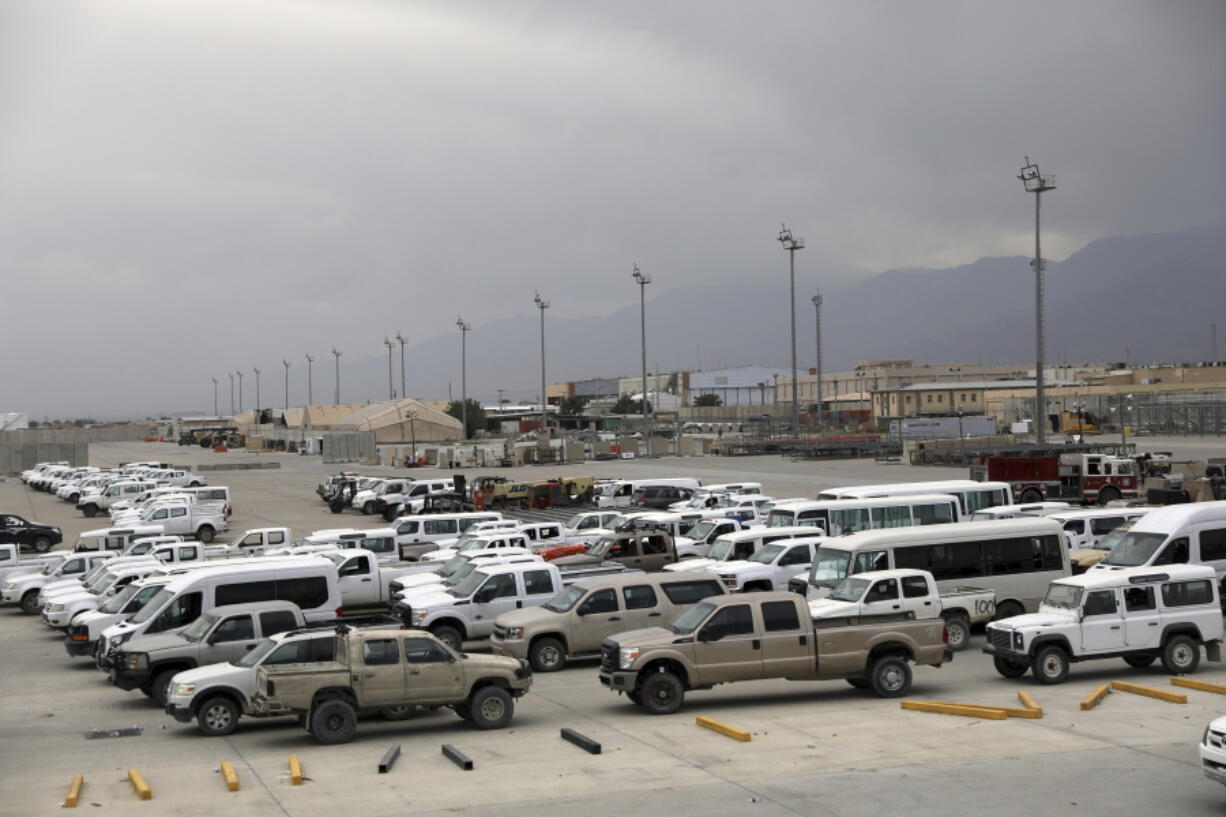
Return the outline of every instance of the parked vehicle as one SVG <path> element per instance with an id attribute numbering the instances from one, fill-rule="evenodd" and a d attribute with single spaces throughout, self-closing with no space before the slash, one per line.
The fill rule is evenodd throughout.
<path id="1" fill-rule="evenodd" d="M 748 559 L 772 542 L 799 537 L 809 537 L 815 535 L 815 528 L 810 526 L 774 527 L 757 526 L 743 530 L 722 534 L 711 544 L 706 558 L 687 559 L 665 566 L 664 570 L 669 572 L 713 569 L 723 563 Z"/>
<path id="2" fill-rule="evenodd" d="M 139 539 L 164 535 L 165 529 L 161 524 L 149 525 L 122 526 L 97 529 L 81 532 L 74 545 L 73 552 L 77 553 L 106 550 L 119 552 L 126 551 L 133 542 Z"/>
<path id="3" fill-rule="evenodd" d="M 393 606 L 400 601 L 422 593 L 436 593 L 456 586 L 473 571 L 485 566 L 513 563 L 542 563 L 547 560 L 536 554 L 517 548 L 506 548 L 486 551 L 471 551 L 454 557 L 435 571 L 403 574 L 392 580 L 388 587 L 393 599 Z M 563 575 L 564 585 L 567 578 Z"/>
<path id="4" fill-rule="evenodd" d="M 121 591 L 100 604 L 96 609 L 82 612 L 72 618 L 68 625 L 64 642 L 66 651 L 70 657 L 100 656 L 102 647 L 102 633 L 110 626 L 126 619 L 144 607 L 171 578 L 164 572 L 157 571 L 142 579 L 136 580 Z"/>
<path id="5" fill-rule="evenodd" d="M 795 538 L 767 545 L 745 560 L 717 563 L 710 568 L 730 592 L 780 591 L 788 589 L 789 581 L 794 577 L 807 575 L 814 560 L 817 549 L 826 539 L 821 536 Z"/>
<path id="6" fill-rule="evenodd" d="M 537 672 L 550 672 L 562 669 L 569 658 L 599 655 L 601 643 L 607 636 L 650 626 L 666 626 L 699 601 L 725 592 L 717 578 L 710 573 L 695 571 L 683 575 L 634 573 L 589 578 L 576 581 L 543 606 L 505 612 L 496 618 L 490 643 L 494 653 L 528 660 Z"/>
<path id="7" fill-rule="evenodd" d="M 603 566 L 612 563 L 620 564 L 628 568 L 649 571 L 661 570 L 667 565 L 679 561 L 671 536 L 662 532 L 630 532 L 615 534 L 605 538 L 582 554 L 566 556 L 553 560 L 553 564 L 562 569 Z"/>
<path id="8" fill-rule="evenodd" d="M 57 563 L 49 563 L 41 571 L 34 573 L 23 573 L 9 576 L 0 587 L 0 604 L 9 605 L 18 605 L 26 615 L 33 615 L 39 612 L 38 596 L 43 586 L 60 578 L 67 578 L 83 574 L 94 567 L 100 562 L 115 556 L 113 551 L 91 554 L 67 554 Z"/>
<path id="9" fill-rule="evenodd" d="M 971 514 L 968 521 L 988 521 L 1025 516 L 1056 516 L 1074 510 L 1068 502 L 1060 501 L 1041 501 L 1023 504 L 1000 506 L 982 509 Z"/>
<path id="10" fill-rule="evenodd" d="M 1215 719 L 1206 726 L 1198 748 L 1204 774 L 1211 781 L 1226 785 L 1226 717 Z"/>
<path id="11" fill-rule="evenodd" d="M 631 496 L 630 507 L 637 509 L 652 510 L 668 510 L 672 504 L 686 502 L 692 498 L 693 491 L 688 488 L 670 485 L 652 485 L 636 489 Z"/>
<path id="12" fill-rule="evenodd" d="M 374 501 L 370 513 L 382 514 L 387 521 L 392 521 L 402 515 L 421 512 L 427 497 L 454 492 L 454 482 L 451 478 L 441 480 L 429 480 L 407 481 L 401 484 L 399 491 L 388 491 Z"/>
<path id="13" fill-rule="evenodd" d="M 0 545 L 0 586 L 9 577 L 18 574 L 36 572 L 40 571 L 49 564 L 57 563 L 62 558 L 62 554 L 47 554 L 34 557 L 20 557 L 21 547 L 17 544 L 9 543 Z"/>
<path id="14" fill-rule="evenodd" d="M 912 494 L 908 495 L 832 500 L 779 501 L 771 508 L 766 523 L 768 527 L 812 526 L 832 536 L 863 530 L 945 524 L 964 520 L 957 498 L 950 494 Z"/>
<path id="15" fill-rule="evenodd" d="M 396 532 L 396 539 L 402 559 L 411 561 L 419 559 L 425 554 L 437 549 L 439 541 L 459 539 L 475 525 L 486 522 L 507 522 L 506 527 L 514 527 L 514 520 L 503 520 L 499 512 L 484 511 L 429 515 L 424 517 L 401 517 L 394 520 L 392 526 Z"/>
<path id="16" fill-rule="evenodd" d="M 135 498 L 139 494 L 157 487 L 156 482 L 141 480 L 116 481 L 107 486 L 105 490 L 98 493 L 82 495 L 77 501 L 76 506 L 87 518 L 94 518 L 100 511 L 109 510 L 111 506 L 118 502 Z"/>
<path id="17" fill-rule="evenodd" d="M 521 548 L 530 550 L 529 539 L 516 529 L 500 531 L 471 536 L 466 535 L 454 548 L 443 548 L 427 553 L 420 558 L 423 563 L 438 562 L 445 562 L 457 554 L 472 550 L 485 550 L 499 548 Z"/>
<path id="18" fill-rule="evenodd" d="M 266 527 L 245 530 L 236 538 L 227 544 L 219 546 L 220 552 L 229 553 L 245 553 L 258 554 L 267 549 L 286 545 L 293 541 L 291 529 L 286 527 Z"/>
<path id="19" fill-rule="evenodd" d="M 597 529 L 603 531 L 608 529 L 610 523 L 621 514 L 617 511 L 605 510 L 607 511 L 589 511 L 576 514 L 564 523 L 568 543 L 574 543 L 584 541 L 581 537 Z"/>
<path id="20" fill-rule="evenodd" d="M 1144 669 L 1160 658 L 1165 670 L 1173 675 L 1189 674 L 1198 669 L 1202 645 L 1211 661 L 1220 662 L 1223 625 L 1216 573 L 1211 567 L 1171 564 L 1157 570 L 1149 566 L 1090 572 L 1053 581 L 1037 613 L 1010 618 L 990 624 L 985 652 L 993 656 L 997 671 L 1006 678 L 1019 678 L 1029 669 L 1041 684 L 1058 684 L 1066 680 L 1072 663 L 1092 659 L 1121 658 L 1132 667 Z"/>
<path id="21" fill-rule="evenodd" d="M 0 543 L 9 543 L 19 545 L 22 550 L 32 550 L 40 554 L 48 552 L 53 546 L 61 543 L 63 538 L 61 529 L 57 527 L 29 521 L 22 517 L 14 514 L 0 514 Z"/>
<path id="22" fill-rule="evenodd" d="M 349 630 L 337 636 L 334 661 L 299 669 L 290 665 L 260 667 L 252 709 L 258 713 L 289 709 L 321 744 L 345 743 L 354 736 L 359 713 L 393 707 L 448 706 L 479 729 L 503 728 L 511 722 L 515 700 L 531 687 L 532 673 L 528 663 L 500 656 L 465 654 L 452 649 L 450 645 L 421 631 L 385 630 Z"/>
<path id="23" fill-rule="evenodd" d="M 98 577 L 89 586 L 83 585 L 76 592 L 64 591 L 49 598 L 44 595 L 45 601 L 40 611 L 43 624 L 53 629 L 66 630 L 75 617 L 85 612 L 95 610 L 134 582 L 163 570 L 161 563 L 151 559 L 142 562 L 123 565 Z"/>
<path id="24" fill-rule="evenodd" d="M 1122 525 L 1129 524 L 1145 515 L 1152 509 L 1144 507 L 1128 508 L 1094 508 L 1078 509 L 1048 514 L 1048 517 L 1062 524 L 1070 549 L 1075 551 L 1094 547 L 1103 537 Z"/>
<path id="25" fill-rule="evenodd" d="M 1046 499 L 1071 501 L 1076 503 L 1105 505 L 1114 500 L 1136 498 L 1138 494 L 1138 480 L 1136 464 L 1132 459 L 1109 456 L 1104 454 L 1066 453 L 1047 456 L 991 457 L 972 467 L 972 475 L 1009 484 L 1016 502 L 1036 502 Z"/>
<path id="26" fill-rule="evenodd" d="M 1099 563 L 1090 568 L 1090 572 L 1143 566 L 1156 567 L 1179 564 L 1204 564 L 1213 567 L 1220 583 L 1226 572 L 1226 500 L 1155 508 L 1137 520 Z"/>
<path id="27" fill-rule="evenodd" d="M 949 494 L 958 498 L 961 513 L 963 517 L 988 507 L 1013 504 L 1011 489 L 1009 483 L 994 481 L 959 480 L 948 480 L 872 485 L 852 486 L 822 491 L 817 496 L 817 500 L 851 499 L 928 494 Z"/>
<path id="28" fill-rule="evenodd" d="M 1131 523 L 1119 526 L 1104 536 L 1093 546 L 1089 548 L 1075 549 L 1070 553 L 1070 562 L 1073 574 L 1077 575 L 1085 572 L 1092 567 L 1102 561 L 1110 551 L 1131 529 Z"/>
<path id="29" fill-rule="evenodd" d="M 701 486 L 700 480 L 692 478 L 662 478 L 649 480 L 632 480 L 598 484 L 593 489 L 597 508 L 632 507 L 634 494 L 641 489 L 666 486 L 684 489 L 691 493 Z M 680 501 L 684 498 L 677 494 L 671 501 Z M 661 508 L 668 508 L 666 502 Z"/>
<path id="30" fill-rule="evenodd" d="M 703 600 L 666 628 L 642 629 L 610 637 L 602 645 L 600 682 L 653 714 L 669 714 L 681 708 L 687 691 L 708 688 L 716 684 L 768 678 L 799 680 L 844 679 L 857 688 L 870 688 L 880 697 L 900 697 L 909 691 L 912 678 L 910 664 L 940 666 L 953 658 L 945 641 L 944 622 L 936 615 L 918 619 L 900 615 L 864 619 L 811 620 L 806 601 L 791 593 L 766 592 L 713 597 Z"/>
<path id="31" fill-rule="evenodd" d="M 218 532 L 228 531 L 228 523 L 223 515 L 215 510 L 205 509 L 186 503 L 174 503 L 152 509 L 142 520 L 142 524 L 161 525 L 164 533 L 191 536 L 206 544 L 211 543 Z"/>

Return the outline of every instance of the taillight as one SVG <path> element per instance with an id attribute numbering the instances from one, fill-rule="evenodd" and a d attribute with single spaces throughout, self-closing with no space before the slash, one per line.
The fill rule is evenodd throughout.
<path id="1" fill-rule="evenodd" d="M 335 611 L 336 618 L 342 618 L 344 614 L 344 610 L 343 607 L 338 607 Z"/>
<path id="2" fill-rule="evenodd" d="M 949 631 L 947 625 L 943 626 L 942 635 L 942 639 L 944 643 L 949 643 Z"/>

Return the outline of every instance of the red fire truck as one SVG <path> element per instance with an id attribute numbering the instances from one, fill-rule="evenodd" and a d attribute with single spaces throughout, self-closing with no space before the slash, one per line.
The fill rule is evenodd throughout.
<path id="1" fill-rule="evenodd" d="M 1114 500 L 1136 498 L 1138 494 L 1137 466 L 1133 460 L 1098 454 L 1060 454 L 1046 456 L 988 457 L 982 465 L 972 467 L 972 475 L 977 478 L 1010 483 L 1016 502 L 1036 502 L 1044 500 L 1055 500 L 1104 505 Z"/>

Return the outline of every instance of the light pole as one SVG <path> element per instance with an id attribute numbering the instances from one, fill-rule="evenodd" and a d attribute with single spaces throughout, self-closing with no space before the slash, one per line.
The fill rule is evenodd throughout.
<path id="1" fill-rule="evenodd" d="M 468 432 L 467 421 L 466 374 L 466 335 L 471 329 L 471 325 L 464 322 L 460 316 L 457 316 L 456 324 L 461 332 L 462 342 L 462 357 L 461 362 L 462 366 L 461 387 L 462 419 L 463 428 L 462 433 L 462 439 L 467 439 Z"/>
<path id="2" fill-rule="evenodd" d="M 416 453 L 415 422 L 419 413 L 416 408 L 408 410 L 408 416 L 410 420 L 411 432 L 411 459 L 415 467 L 417 462 Z"/>
<path id="3" fill-rule="evenodd" d="M 1026 192 L 1035 194 L 1035 253 L 1030 265 L 1035 273 L 1036 293 L 1036 419 L 1037 423 L 1036 442 L 1043 445 L 1046 437 L 1047 412 L 1045 396 L 1044 358 L 1045 354 L 1044 292 L 1046 263 L 1041 254 L 1040 235 L 1040 205 L 1042 192 L 1056 189 L 1054 177 L 1041 175 L 1038 165 L 1031 162 L 1028 155 L 1018 177 L 1023 182 Z"/>
<path id="4" fill-rule="evenodd" d="M 218 394 L 218 381 L 216 377 L 211 377 L 214 388 L 214 417 L 219 417 Z"/>
<path id="5" fill-rule="evenodd" d="M 822 396 L 822 359 L 821 328 L 821 311 L 823 300 L 820 291 L 811 298 L 815 308 L 816 328 L 816 362 L 815 395 L 818 428 L 822 427 L 824 418 Z"/>
<path id="6" fill-rule="evenodd" d="M 257 367 L 253 367 L 256 380 L 256 399 L 255 408 L 257 415 L 257 423 L 260 418 L 259 416 L 261 408 L 260 401 L 260 378 L 261 370 Z"/>
<path id="7" fill-rule="evenodd" d="M 238 378 L 238 410 L 241 414 L 243 410 L 243 395 L 242 391 L 243 379 L 243 372 L 240 370 L 236 370 L 235 374 Z"/>
<path id="8" fill-rule="evenodd" d="M 338 350 L 333 345 L 331 352 L 335 359 L 335 382 L 334 405 L 340 405 L 341 395 L 339 383 L 339 362 L 343 353 Z"/>
<path id="9" fill-rule="evenodd" d="M 389 395 L 389 400 L 394 399 L 394 391 L 392 369 L 392 354 L 395 344 L 391 342 L 389 338 L 385 335 L 384 344 L 388 351 L 388 373 Z"/>
<path id="10" fill-rule="evenodd" d="M 534 302 L 539 310 L 540 314 L 541 354 L 541 435 L 538 439 L 538 444 L 544 437 L 547 431 L 546 402 L 546 376 L 545 353 L 545 310 L 549 308 L 550 302 L 541 298 L 538 291 L 534 295 Z"/>
<path id="11" fill-rule="evenodd" d="M 645 325 L 645 287 L 652 282 L 651 275 L 640 272 L 636 262 L 633 266 L 632 275 L 640 289 L 640 313 L 642 380 L 642 396 L 641 407 L 647 446 L 647 455 L 652 455 L 652 430 L 649 426 L 647 394 L 648 394 L 647 363 Z"/>
<path id="12" fill-rule="evenodd" d="M 236 413 L 235 408 L 234 372 L 226 371 L 230 381 L 230 401 L 231 417 Z"/>
<path id="13" fill-rule="evenodd" d="M 789 310 L 790 316 L 791 362 L 792 402 L 792 434 L 797 435 L 799 430 L 797 388 L 796 318 L 795 309 L 795 287 L 794 260 L 795 252 L 804 248 L 805 244 L 803 238 L 795 238 L 784 224 L 777 239 L 789 254 L 790 292 Z"/>
<path id="14" fill-rule="evenodd" d="M 288 360 L 283 358 L 284 376 L 284 409 L 288 410 L 288 375 L 290 364 Z"/>
<path id="15" fill-rule="evenodd" d="M 308 396 L 307 405 L 313 405 L 313 377 L 312 366 L 314 358 L 309 352 L 304 355 L 308 364 Z"/>
<path id="16" fill-rule="evenodd" d="M 400 346 L 401 389 L 401 398 L 407 398 L 405 374 L 405 355 L 404 348 L 407 342 L 407 338 L 402 336 L 399 329 L 395 337 Z"/>

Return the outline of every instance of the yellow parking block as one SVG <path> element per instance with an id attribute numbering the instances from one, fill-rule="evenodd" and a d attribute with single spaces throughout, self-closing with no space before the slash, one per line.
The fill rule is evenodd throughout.
<path id="1" fill-rule="evenodd" d="M 1091 710 L 1109 694 L 1111 688 L 1109 684 L 1103 684 L 1095 689 L 1091 694 L 1081 701 L 1080 708 L 1083 712 Z"/>
<path id="2" fill-rule="evenodd" d="M 698 716 L 695 721 L 696 725 L 706 728 L 732 738 L 739 741 L 746 742 L 751 742 L 751 733 L 745 730 L 737 728 L 703 716 Z"/>
<path id="3" fill-rule="evenodd" d="M 297 755 L 293 754 L 289 756 L 289 767 L 291 779 L 291 784 L 296 786 L 302 784 L 303 780 L 303 775 L 301 765 Z"/>
<path id="4" fill-rule="evenodd" d="M 1220 694 L 1226 694 L 1226 685 L 1222 685 L 1199 681 L 1181 677 L 1172 677 L 1170 681 L 1172 685 L 1202 691 Z"/>
<path id="5" fill-rule="evenodd" d="M 932 701 L 902 701 L 899 706 L 904 710 L 919 711 L 979 718 L 991 720 L 1006 720 L 1008 715 L 1004 708 L 990 707 Z"/>
<path id="6" fill-rule="evenodd" d="M 1183 694 L 1121 681 L 1112 681 L 1111 685 L 1114 690 L 1129 692 L 1133 694 L 1141 695 L 1173 703 L 1182 704 L 1187 704 L 1187 696 Z"/>
<path id="7" fill-rule="evenodd" d="M 152 799 L 152 793 L 150 788 L 137 769 L 128 769 L 128 779 L 141 800 L 148 800 Z"/>
<path id="8" fill-rule="evenodd" d="M 1043 709 L 1034 701 L 1029 692 L 1020 689 L 1017 693 L 1017 697 L 1026 709 L 1039 712 L 1038 717 L 1042 717 Z"/>
<path id="9" fill-rule="evenodd" d="M 78 804 L 80 793 L 83 786 L 84 778 L 84 774 L 76 774 L 72 780 L 66 798 L 65 796 L 64 806 L 70 808 L 75 808 Z"/>
<path id="10" fill-rule="evenodd" d="M 228 791 L 238 791 L 240 787 L 237 775 L 235 769 L 230 761 L 222 761 L 220 765 L 220 769 L 222 776 L 225 781 Z"/>

